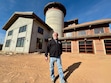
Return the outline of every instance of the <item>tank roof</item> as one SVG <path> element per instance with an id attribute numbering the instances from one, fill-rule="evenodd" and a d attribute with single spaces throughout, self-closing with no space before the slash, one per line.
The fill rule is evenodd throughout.
<path id="1" fill-rule="evenodd" d="M 48 9 L 53 7 L 56 8 L 60 9 L 64 14 L 64 18 L 66 14 L 66 9 L 61 3 L 57 2 L 51 2 L 47 4 L 44 8 L 44 14 L 46 14 L 46 12 Z"/>

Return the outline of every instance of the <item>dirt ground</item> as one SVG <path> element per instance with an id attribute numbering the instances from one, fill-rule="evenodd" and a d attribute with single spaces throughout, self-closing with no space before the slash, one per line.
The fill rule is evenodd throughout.
<path id="1" fill-rule="evenodd" d="M 17 54 L 19 55 L 10 55 L 12 56 L 4 55 L 0 55 L 0 83 L 51 83 L 50 78 L 49 65 L 49 61 L 47 62 L 45 61 L 44 54 L 29 54 L 23 55 Z M 62 56 L 62 62 L 65 78 L 66 80 L 67 78 L 68 83 L 111 83 L 111 56 L 105 55 L 106 56 L 101 55 L 83 54 L 78 54 L 80 55 L 68 53 L 63 53 Z M 58 73 L 56 63 L 55 66 L 55 74 L 57 77 L 56 83 L 59 83 Z"/>

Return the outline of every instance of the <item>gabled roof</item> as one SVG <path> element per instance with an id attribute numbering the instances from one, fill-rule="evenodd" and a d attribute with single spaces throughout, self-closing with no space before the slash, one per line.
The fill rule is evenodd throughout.
<path id="1" fill-rule="evenodd" d="M 63 29 L 64 31 L 67 30 L 79 28 L 90 26 L 95 25 L 103 24 L 107 23 L 111 23 L 111 19 L 101 19 L 103 20 L 99 20 L 88 22 L 80 24 L 70 26 Z"/>
<path id="2" fill-rule="evenodd" d="M 33 12 L 15 12 L 9 19 L 5 25 L 3 27 L 4 30 L 8 30 L 11 25 L 20 17 L 29 18 L 36 19 L 37 20 L 45 26 L 46 26 L 48 30 L 53 30 L 43 21 Z"/>

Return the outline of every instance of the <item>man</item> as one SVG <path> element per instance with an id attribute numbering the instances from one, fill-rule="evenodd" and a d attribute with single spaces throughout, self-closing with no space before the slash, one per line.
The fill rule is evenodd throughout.
<path id="1" fill-rule="evenodd" d="M 62 44 L 58 39 L 58 33 L 54 32 L 52 36 L 53 36 L 52 40 L 49 41 L 46 49 L 45 56 L 46 62 L 48 59 L 48 54 L 49 52 L 50 60 L 50 74 L 52 82 L 53 83 L 55 82 L 54 67 L 54 64 L 56 61 L 57 65 L 60 79 L 60 83 L 66 83 L 64 79 L 64 76 L 62 68 L 61 60 L 62 48 Z"/>

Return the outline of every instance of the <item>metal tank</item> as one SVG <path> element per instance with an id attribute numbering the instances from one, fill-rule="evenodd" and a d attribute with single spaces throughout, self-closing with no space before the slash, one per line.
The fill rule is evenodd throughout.
<path id="1" fill-rule="evenodd" d="M 60 3 L 56 2 L 51 2 L 47 4 L 44 9 L 44 14 L 46 15 L 45 20 L 46 24 L 50 26 L 53 30 L 54 32 L 58 32 L 59 36 L 60 37 L 58 38 L 63 37 L 63 33 L 64 23 L 64 18 L 66 14 L 66 10 L 64 6 Z"/>

